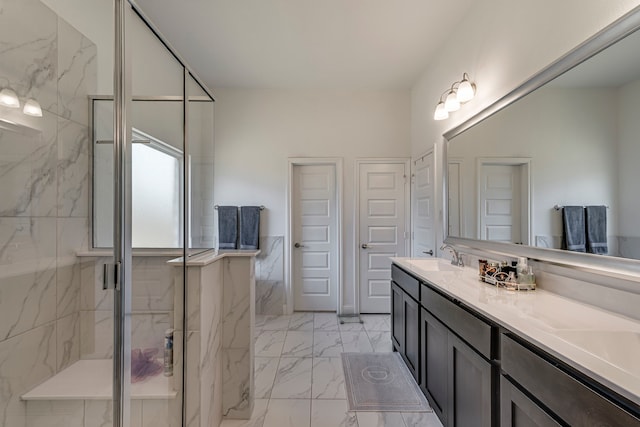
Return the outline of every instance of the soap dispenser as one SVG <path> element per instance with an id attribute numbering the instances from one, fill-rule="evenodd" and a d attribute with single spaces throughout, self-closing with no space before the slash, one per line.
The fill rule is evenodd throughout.
<path id="1" fill-rule="evenodd" d="M 528 259 L 525 257 L 518 257 L 518 262 L 516 266 L 516 272 L 519 279 L 522 275 L 523 275 L 527 274 L 529 269 L 528 263 Z"/>

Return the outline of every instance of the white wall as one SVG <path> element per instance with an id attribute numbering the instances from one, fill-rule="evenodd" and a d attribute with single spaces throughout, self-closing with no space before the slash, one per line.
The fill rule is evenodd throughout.
<path id="1" fill-rule="evenodd" d="M 344 306 L 353 305 L 356 291 L 354 284 L 354 255 L 357 251 L 354 242 L 354 171 L 356 158 L 375 157 L 410 157 L 410 96 L 408 91 L 306 91 L 218 89 L 216 93 L 215 116 L 215 174 L 214 187 L 215 203 L 222 205 L 264 205 L 261 236 L 285 235 L 288 157 L 342 157 L 344 162 L 343 225 Z"/>
<path id="2" fill-rule="evenodd" d="M 622 256 L 630 258 L 640 259 L 640 230 L 638 216 L 640 209 L 640 200 L 638 196 L 638 184 L 640 180 L 640 168 L 638 164 L 640 157 L 640 145 L 637 140 L 640 133 L 640 122 L 637 117 L 640 110 L 640 80 L 627 84 L 619 89 L 619 102 L 618 106 L 619 116 L 618 162 L 619 166 L 619 192 L 618 196 L 620 209 L 619 224 L 619 249 Z"/>
<path id="3" fill-rule="evenodd" d="M 640 133 L 640 120 L 638 120 L 638 111 L 640 111 L 640 79 L 619 89 L 619 138 L 618 143 L 619 185 L 619 201 L 621 205 L 619 233 L 622 236 L 640 237 L 640 227 L 638 227 L 638 214 L 640 210 L 640 198 L 638 198 L 638 184 L 640 180 L 640 166 L 637 161 L 640 157 L 640 144 L 638 140 Z"/>
<path id="4" fill-rule="evenodd" d="M 552 0 L 539 0 L 526 2 L 505 0 L 485 0 L 476 4 L 459 24 L 456 32 L 443 46 L 414 86 L 411 93 L 411 140 L 412 152 L 415 157 L 436 143 L 441 148 L 443 133 L 466 120 L 509 92 L 561 56 L 639 4 L 639 0 L 620 0 L 613 2 L 570 0 L 560 2 Z M 464 106 L 447 120 L 438 122 L 433 120 L 433 112 L 440 94 L 456 80 L 460 79 L 463 72 L 468 72 L 478 88 L 476 98 Z M 437 194 L 438 206 L 442 206 L 442 194 Z M 437 163 L 441 164 L 442 160 L 439 153 Z M 438 230 L 442 239 L 442 226 Z M 435 188 L 442 188 L 438 181 Z"/>

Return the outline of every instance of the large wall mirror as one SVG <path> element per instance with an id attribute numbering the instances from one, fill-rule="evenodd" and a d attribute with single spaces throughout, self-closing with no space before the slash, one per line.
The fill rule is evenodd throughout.
<path id="1" fill-rule="evenodd" d="M 637 188 L 640 183 L 640 55 L 640 8 L 630 13 L 473 118 L 445 134 L 446 141 L 446 242 L 465 247 L 523 256 L 598 271 L 604 270 L 640 282 L 640 193 Z M 583 254 L 563 250 L 563 206 L 606 206 L 606 255 Z"/>

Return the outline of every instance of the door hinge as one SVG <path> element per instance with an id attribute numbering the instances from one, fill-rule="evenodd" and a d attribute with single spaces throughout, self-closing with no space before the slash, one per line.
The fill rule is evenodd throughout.
<path id="1" fill-rule="evenodd" d="M 103 264 L 103 290 L 107 290 L 111 289 L 120 290 L 120 272 L 121 262 L 116 262 L 114 263 L 107 263 Z"/>

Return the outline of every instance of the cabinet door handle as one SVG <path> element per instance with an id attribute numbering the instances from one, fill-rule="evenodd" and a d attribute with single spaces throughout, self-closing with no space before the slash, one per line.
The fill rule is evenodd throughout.
<path id="1" fill-rule="evenodd" d="M 431 249 L 428 251 L 424 251 L 421 253 L 428 255 L 433 256 L 434 254 L 433 250 Z"/>

